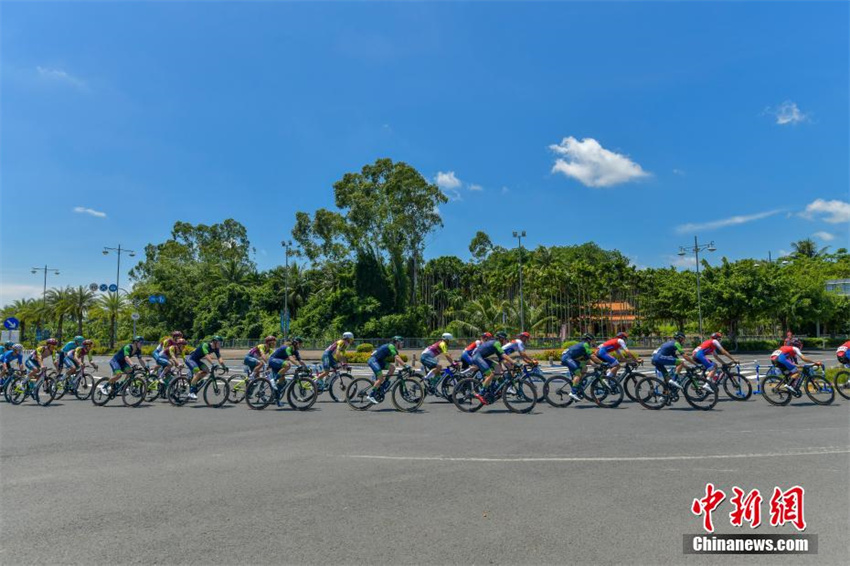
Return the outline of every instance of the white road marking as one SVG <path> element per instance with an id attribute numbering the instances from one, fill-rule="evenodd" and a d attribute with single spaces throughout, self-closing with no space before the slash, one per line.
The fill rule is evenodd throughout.
<path id="1" fill-rule="evenodd" d="M 509 458 L 474 457 L 420 456 L 393 456 L 371 455 L 340 455 L 344 458 L 409 461 L 480 462 L 524 463 L 529 462 L 614 462 L 637 461 L 669 461 L 719 459 L 760 458 L 808 456 L 846 454 L 850 454 L 850 449 L 842 448 L 825 447 L 803 452 L 707 455 L 689 456 L 684 455 L 678 456 L 615 457 L 531 457 Z"/>

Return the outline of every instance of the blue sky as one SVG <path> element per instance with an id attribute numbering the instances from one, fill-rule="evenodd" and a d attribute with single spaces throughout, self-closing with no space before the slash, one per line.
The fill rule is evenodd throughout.
<path id="1" fill-rule="evenodd" d="M 296 211 L 332 206 L 332 182 L 381 156 L 406 161 L 443 186 L 453 199 L 440 209 L 446 226 L 427 242 L 426 256 L 468 255 L 467 245 L 476 230 L 486 230 L 497 244 L 512 246 L 511 230 L 526 229 L 528 246 L 592 242 L 619 249 L 643 267 L 681 262 L 674 252 L 697 234 L 730 258 L 778 256 L 795 239 L 813 236 L 832 247 L 850 246 L 849 5 L 845 3 L 448 3 L 195 3 L 3 2 L 0 47 L 0 269 L 3 287 L 0 302 L 41 293 L 41 279 L 28 268 L 46 263 L 62 269 L 50 284 L 71 285 L 114 280 L 116 258 L 101 256 L 101 246 L 120 244 L 135 249 L 166 239 L 175 220 L 212 223 L 232 216 L 247 226 L 261 269 L 281 263 L 280 239 L 289 235 Z"/>

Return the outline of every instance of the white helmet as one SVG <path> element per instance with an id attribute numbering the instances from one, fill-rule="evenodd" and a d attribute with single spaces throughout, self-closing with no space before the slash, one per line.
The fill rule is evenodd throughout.
<path id="1" fill-rule="evenodd" d="M 442 335 L 442 339 L 448 341 L 454 340 L 454 337 L 449 333 L 443 333 Z"/>
<path id="2" fill-rule="evenodd" d="M 342 336 L 344 340 L 345 339 L 354 339 L 354 337 L 353 333 L 349 332 L 344 332 Z"/>
<path id="3" fill-rule="evenodd" d="M 19 351 L 19 352 L 23 350 L 23 346 L 20 344 L 14 344 L 12 349 L 15 351 Z"/>

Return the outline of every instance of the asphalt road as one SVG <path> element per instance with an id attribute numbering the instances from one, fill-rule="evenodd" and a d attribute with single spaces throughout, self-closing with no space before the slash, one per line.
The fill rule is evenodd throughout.
<path id="1" fill-rule="evenodd" d="M 398 414 L 387 404 L 362 414 L 324 398 L 309 412 L 269 409 L 257 413 L 243 405 L 217 409 L 191 405 L 178 409 L 161 402 L 129 410 L 116 401 L 103 408 L 67 398 L 43 409 L 28 401 L 17 407 L 0 404 L 0 563 L 156 563 L 438 564 L 679 563 L 850 564 L 850 403 L 839 399 L 833 406 L 819 407 L 802 400 L 785 407 L 770 407 L 760 397 L 747 402 L 721 401 L 713 412 L 695 412 L 681 406 L 652 413 L 629 402 L 612 411 L 585 404 L 564 409 L 540 406 L 530 415 L 511 415 L 499 404 L 472 415 L 460 413 L 450 404 L 428 400 L 419 414 Z M 701 532 L 701 519 L 690 513 L 692 499 L 702 497 L 708 481 L 730 494 L 733 486 L 761 489 L 765 524 L 773 487 L 804 486 L 807 533 L 819 536 L 818 556 L 684 556 L 681 536 Z M 713 515 L 719 533 L 739 532 L 729 525 L 728 499 Z M 755 534 L 796 533 L 793 527 L 760 526 Z"/>

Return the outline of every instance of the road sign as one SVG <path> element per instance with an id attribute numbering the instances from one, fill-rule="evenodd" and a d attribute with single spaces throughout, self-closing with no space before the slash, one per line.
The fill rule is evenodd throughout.
<path id="1" fill-rule="evenodd" d="M 91 283 L 89 286 L 90 291 L 95 292 L 98 290 L 98 284 L 96 283 Z"/>
<path id="2" fill-rule="evenodd" d="M 4 327 L 9 330 L 15 330 L 19 328 L 20 324 L 19 320 L 14 317 L 10 317 L 4 320 Z"/>
<path id="3" fill-rule="evenodd" d="M 110 292 L 112 292 L 114 293 L 118 291 L 118 286 L 115 284 L 110 284 L 108 288 Z"/>
<path id="4" fill-rule="evenodd" d="M 149 303 L 154 304 L 158 302 L 158 299 L 156 295 L 150 295 L 148 299 L 149 301 Z"/>
<path id="5" fill-rule="evenodd" d="M 131 314 L 131 319 L 135 321 L 139 320 L 140 318 L 140 314 L 136 312 L 135 312 Z"/>
<path id="6" fill-rule="evenodd" d="M 99 287 L 99 288 L 101 292 L 105 292 L 108 290 L 108 286 L 105 284 L 101 284 Z"/>
<path id="7" fill-rule="evenodd" d="M 166 301 L 166 297 L 163 295 L 159 295 L 158 297 L 158 301 L 160 304 L 164 304 Z"/>

